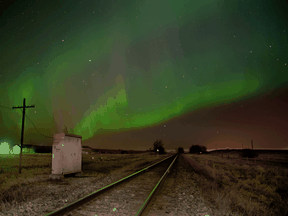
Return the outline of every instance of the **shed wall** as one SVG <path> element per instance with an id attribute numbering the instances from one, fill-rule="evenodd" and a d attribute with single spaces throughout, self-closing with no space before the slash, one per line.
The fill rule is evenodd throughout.
<path id="1" fill-rule="evenodd" d="M 61 134 L 55 134 L 54 137 L 52 153 L 52 174 L 63 174 L 78 173 L 82 171 L 82 137 L 80 136 L 75 135 L 71 134 L 59 133 Z"/>

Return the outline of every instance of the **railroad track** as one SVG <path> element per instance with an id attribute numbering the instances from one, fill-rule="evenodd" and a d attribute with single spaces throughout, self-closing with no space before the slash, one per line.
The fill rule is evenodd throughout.
<path id="1" fill-rule="evenodd" d="M 175 154 L 164 159 L 156 163 L 134 173 L 86 196 L 62 208 L 48 214 L 47 216 L 69 215 L 73 216 L 80 215 L 91 215 L 95 216 L 108 215 L 144 215 L 148 210 L 149 202 L 159 187 L 163 182 L 178 156 L 178 154 Z"/>

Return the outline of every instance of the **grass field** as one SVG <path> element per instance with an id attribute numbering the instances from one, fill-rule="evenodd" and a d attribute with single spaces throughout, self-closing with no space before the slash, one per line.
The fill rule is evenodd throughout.
<path id="1" fill-rule="evenodd" d="M 19 155 L 0 155 L 0 213 L 3 209 L 7 210 L 19 203 L 29 200 L 29 197 L 35 197 L 35 194 L 33 195 L 29 185 L 38 184 L 48 185 L 52 183 L 49 179 L 49 174 L 51 174 L 52 154 L 22 154 L 22 175 L 19 174 Z M 115 171 L 128 168 L 128 170 L 137 170 L 156 160 L 166 157 L 167 155 L 160 156 L 150 155 L 147 152 L 142 154 L 112 154 L 82 155 L 82 168 L 83 176 L 88 177 L 92 177 L 98 179 L 102 178 L 115 170 Z"/>
<path id="2" fill-rule="evenodd" d="M 240 159 L 238 154 L 232 152 L 224 154 L 216 154 L 200 155 L 184 154 L 194 170 L 194 179 L 206 199 L 213 203 L 224 212 L 231 211 L 231 215 L 245 215 L 249 216 L 260 215 L 262 216 L 283 215 L 287 214 L 288 192 L 288 167 L 277 163 L 270 164 L 265 162 L 269 161 L 280 162 L 287 161 L 287 155 L 263 154 L 258 157 L 256 162 L 253 160 Z M 29 190 L 30 185 L 41 183 L 42 186 L 51 184 L 48 177 L 51 172 L 52 154 L 23 154 L 22 167 L 22 174 L 18 174 L 19 156 L 4 155 L 0 155 L 0 213 L 3 209 L 7 210 L 22 202 L 27 202 L 34 192 Z M 83 155 L 82 171 L 84 176 L 95 177 L 99 179 L 119 170 L 128 168 L 128 170 L 135 171 L 158 159 L 167 155 L 157 157 L 146 153 L 144 154 L 111 154 Z"/>
<path id="3" fill-rule="evenodd" d="M 288 211 L 287 205 L 288 201 L 288 167 L 280 163 L 268 164 L 266 160 L 281 161 L 279 162 L 287 161 L 287 156 L 285 155 L 265 154 L 258 157 L 255 164 L 255 160 L 240 159 L 238 154 L 231 153 L 227 154 L 223 153 L 223 159 L 221 154 L 209 154 L 205 155 L 189 154 L 184 155 L 191 165 L 195 172 L 194 176 L 196 181 L 203 193 L 205 197 L 225 212 L 232 211 L 231 216 L 237 213 L 240 215 L 250 216 L 259 215 L 263 216 L 282 215 L 286 215 Z"/>

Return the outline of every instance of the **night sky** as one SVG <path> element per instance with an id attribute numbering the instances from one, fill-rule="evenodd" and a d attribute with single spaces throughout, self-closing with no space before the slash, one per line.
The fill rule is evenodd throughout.
<path id="1" fill-rule="evenodd" d="M 24 143 L 28 144 L 31 140 L 39 144 L 52 145 L 54 133 L 61 133 L 65 124 L 70 132 L 82 136 L 82 144 L 100 148 L 145 150 L 152 147 L 155 139 L 163 139 L 165 149 L 188 148 L 193 144 L 205 145 L 208 149 L 229 147 L 233 148 L 250 147 L 251 139 L 254 143 L 254 148 L 288 148 L 288 87 L 288 21 L 288 4 L 284 1 L 261 1 L 203 0 L 199 1 L 177 0 L 123 0 L 49 1 L 1 0 L 0 40 L 0 141 L 19 145 L 21 135 L 22 113 L 20 109 L 12 109 L 13 106 L 23 106 L 23 98 L 26 98 L 26 106 L 36 105 L 26 111 Z"/>

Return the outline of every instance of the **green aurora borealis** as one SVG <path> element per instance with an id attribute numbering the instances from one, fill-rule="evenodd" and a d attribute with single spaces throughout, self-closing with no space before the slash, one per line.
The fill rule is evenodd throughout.
<path id="1" fill-rule="evenodd" d="M 233 104 L 253 98 L 279 88 L 287 86 L 288 77 L 287 32 L 287 2 L 278 3 L 266 1 L 260 5 L 254 1 L 218 1 L 206 0 L 197 2 L 184 0 L 134 1 L 71 1 L 43 1 L 36 2 L 24 1 L 14 1 L 1 15 L 0 81 L 1 107 L 21 106 L 25 97 L 27 105 L 35 104 L 35 109 L 26 109 L 26 115 L 32 120 L 39 131 L 49 137 L 56 133 L 61 133 L 65 124 L 72 133 L 82 136 L 83 142 L 102 136 L 160 126 L 164 129 L 171 120 L 180 118 L 188 113 L 225 104 Z M 10 110 L 0 107 L 1 140 L 19 144 L 22 115 L 20 110 Z M 28 119 L 25 119 L 25 144 L 31 139 L 39 143 L 52 144 L 52 140 L 40 135 Z M 157 137 L 166 140 L 167 146 L 174 147 L 169 140 L 183 140 L 183 134 L 181 138 L 170 137 L 167 132 L 165 137 Z M 106 148 L 136 148 L 131 145 L 123 146 L 114 144 L 102 143 Z M 147 144 L 141 143 L 137 148 L 147 149 L 155 139 L 151 137 Z M 16 125 L 15 133 L 11 134 Z M 96 146 L 102 141 L 98 140 Z"/>

